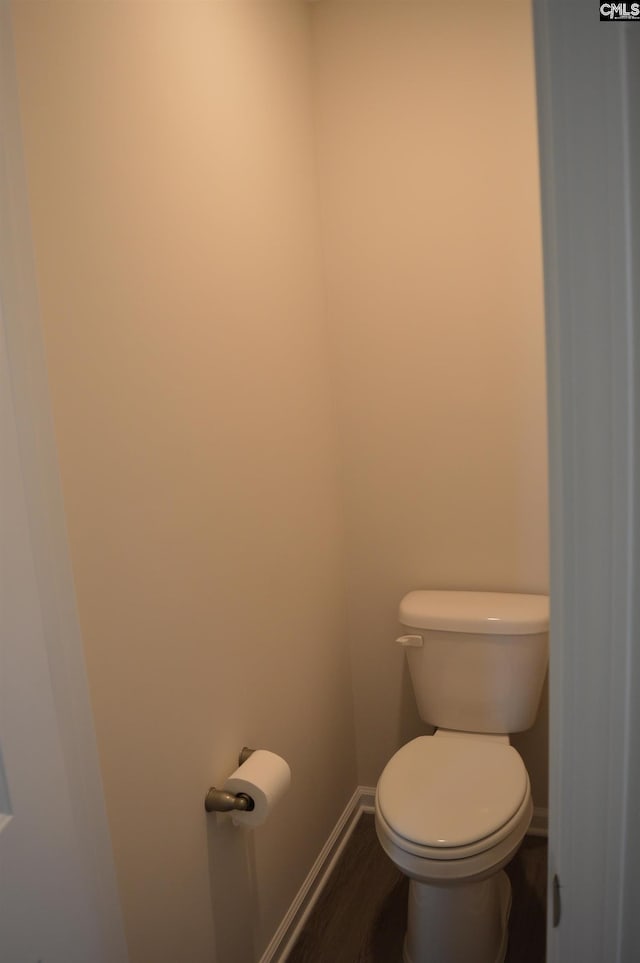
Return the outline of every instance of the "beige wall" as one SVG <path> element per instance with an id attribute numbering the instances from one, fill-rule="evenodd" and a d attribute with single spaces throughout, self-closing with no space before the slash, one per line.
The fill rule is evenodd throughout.
<path id="1" fill-rule="evenodd" d="M 402 742 L 424 729 L 417 717 L 401 650 L 395 647 L 397 604 L 407 590 L 424 587 L 543 592 L 547 591 L 547 532 L 543 320 L 532 35 L 528 2 L 455 3 L 324 0 L 314 6 L 316 87 L 329 315 L 337 359 L 346 497 L 350 626 L 361 783 L 374 784 L 383 765 Z M 538 728 L 522 743 L 539 805 L 546 800 L 546 735 L 544 715 Z"/>
<path id="2" fill-rule="evenodd" d="M 52 397 L 75 574 L 110 822 L 133 963 L 249 963 L 259 957 L 357 783 L 353 714 L 355 704 L 360 782 L 372 784 L 397 745 L 421 730 L 396 636 L 397 600 L 409 589 L 428 586 L 543 591 L 547 588 L 543 345 L 531 27 L 526 0 L 448 5 L 423 2 L 258 0 L 77 3 L 72 0 L 15 0 L 13 5 L 31 202 Z M 201 811 L 205 789 L 226 776 L 244 743 L 282 752 L 293 767 L 292 791 L 264 828 L 248 837 Z M 540 804 L 546 791 L 545 717 L 522 743 Z M 318 186 L 325 251 L 317 244 Z M 316 185 L 315 124 L 320 176 Z"/>
<path id="3" fill-rule="evenodd" d="M 356 785 L 351 686 L 345 632 L 336 454 L 318 273 L 309 82 L 309 13 L 303 4 L 284 2 L 77 3 L 48 0 L 13 4 L 30 193 L 47 353 L 72 555 L 111 828 L 132 963 L 244 963 L 259 958 Z M 242 744 L 267 747 L 286 756 L 294 770 L 291 792 L 264 827 L 250 836 L 231 830 L 228 817 L 205 817 L 204 791 L 231 771 Z"/>

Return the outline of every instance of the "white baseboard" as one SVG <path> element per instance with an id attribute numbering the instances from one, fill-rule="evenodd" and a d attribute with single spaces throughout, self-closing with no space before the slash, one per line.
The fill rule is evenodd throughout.
<path id="1" fill-rule="evenodd" d="M 527 835 L 542 837 L 548 837 L 548 809 L 540 807 L 534 807 L 533 815 L 531 824 L 527 832 Z"/>
<path id="2" fill-rule="evenodd" d="M 375 812 L 375 795 L 376 791 L 375 787 L 368 787 L 362 786 L 357 789 L 360 795 L 360 807 L 361 811 L 371 814 Z"/>
<path id="3" fill-rule="evenodd" d="M 362 812 L 374 813 L 375 787 L 358 786 L 355 790 L 285 916 L 260 960 L 260 963 L 285 963 L 286 960 L 331 874 L 355 827 Z M 531 824 L 527 834 L 533 836 L 546 837 L 548 833 L 548 810 L 540 807 L 535 807 Z"/>

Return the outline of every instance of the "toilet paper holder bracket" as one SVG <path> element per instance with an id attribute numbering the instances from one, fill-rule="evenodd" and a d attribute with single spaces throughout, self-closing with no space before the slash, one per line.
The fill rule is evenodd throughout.
<path id="1" fill-rule="evenodd" d="M 206 795 L 204 804 L 206 812 L 221 812 L 240 811 L 251 812 L 255 807 L 254 800 L 248 795 L 244 793 L 234 794 L 211 786 Z M 254 750 L 244 746 L 239 755 L 239 765 L 242 765 L 252 754 Z"/>

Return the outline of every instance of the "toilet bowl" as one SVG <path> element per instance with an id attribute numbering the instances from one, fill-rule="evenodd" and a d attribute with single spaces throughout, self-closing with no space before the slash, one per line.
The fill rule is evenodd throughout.
<path id="1" fill-rule="evenodd" d="M 387 764 L 376 789 L 375 821 L 378 838 L 387 855 L 411 881 L 407 930 L 404 949 L 404 963 L 499 963 L 505 958 L 511 890 L 507 875 L 499 870 L 514 856 L 529 826 L 533 812 L 528 774 L 520 757 L 504 738 L 462 733 L 436 733 L 432 736 L 419 737 L 401 748 Z"/>
<path id="2" fill-rule="evenodd" d="M 375 824 L 381 847 L 410 881 L 408 917 L 403 956 L 405 963 L 502 963 L 506 954 L 511 887 L 503 868 L 514 856 L 530 824 L 533 809 L 529 779 L 524 763 L 509 741 L 509 733 L 529 729 L 535 720 L 548 661 L 548 600 L 545 596 L 502 593 L 411 591 L 400 604 L 400 623 L 408 633 L 397 640 L 405 650 L 421 719 L 437 728 L 433 736 L 420 736 L 398 750 L 385 767 L 376 789 Z"/>

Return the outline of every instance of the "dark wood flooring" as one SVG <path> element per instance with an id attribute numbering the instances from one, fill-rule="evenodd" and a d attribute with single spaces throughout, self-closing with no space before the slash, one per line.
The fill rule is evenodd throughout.
<path id="1" fill-rule="evenodd" d="M 402 945 L 406 922 L 408 882 L 383 852 L 376 838 L 373 815 L 363 814 L 331 876 L 288 958 L 288 963 L 402 963 Z M 527 836 L 521 848 L 507 869 L 512 885 L 512 906 L 509 925 L 509 944 L 506 963 L 545 963 L 546 874 L 547 845 L 545 839 Z"/>

